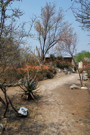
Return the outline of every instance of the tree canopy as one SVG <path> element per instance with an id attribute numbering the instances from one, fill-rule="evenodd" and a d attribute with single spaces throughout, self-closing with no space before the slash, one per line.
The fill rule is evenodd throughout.
<path id="1" fill-rule="evenodd" d="M 72 0 L 73 3 L 71 8 L 76 18 L 76 21 L 80 22 L 82 25 L 82 27 L 88 30 L 90 30 L 90 0 Z"/>
<path id="2" fill-rule="evenodd" d="M 63 12 L 60 8 L 57 12 L 56 9 L 55 4 L 47 3 L 46 4 L 44 8 L 42 8 L 41 13 L 40 20 L 39 18 L 36 22 L 35 28 L 37 33 L 37 38 L 39 42 L 40 46 L 37 48 L 39 56 L 43 61 L 46 55 L 52 47 L 54 47 L 60 39 L 61 34 L 62 34 L 66 31 L 68 30 L 68 25 L 69 27 L 68 23 L 64 22 Z"/>
<path id="3" fill-rule="evenodd" d="M 84 52 L 86 51 L 79 53 L 76 57 L 76 61 L 78 62 L 82 61 L 86 61 L 90 62 L 90 52 Z"/>

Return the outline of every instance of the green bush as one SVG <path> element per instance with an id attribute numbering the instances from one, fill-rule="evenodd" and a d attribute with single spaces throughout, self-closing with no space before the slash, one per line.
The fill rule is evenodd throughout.
<path id="1" fill-rule="evenodd" d="M 83 53 L 79 53 L 76 57 L 76 61 L 78 62 L 83 61 L 83 62 L 88 60 L 89 58 L 90 60 L 90 52 L 81 52 Z"/>

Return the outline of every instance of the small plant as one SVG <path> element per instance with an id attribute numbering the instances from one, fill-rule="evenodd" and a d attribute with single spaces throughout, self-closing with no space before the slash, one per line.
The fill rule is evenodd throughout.
<path id="1" fill-rule="evenodd" d="M 36 89 L 37 83 L 35 79 L 36 78 L 36 76 L 32 79 L 32 77 L 29 77 L 28 79 L 26 79 L 23 81 L 23 86 L 20 86 L 24 92 L 24 95 L 21 96 L 26 98 L 25 99 L 27 99 L 27 100 L 34 100 L 36 97 L 35 93 L 34 93 L 34 90 Z M 26 96 L 26 97 L 25 96 Z"/>

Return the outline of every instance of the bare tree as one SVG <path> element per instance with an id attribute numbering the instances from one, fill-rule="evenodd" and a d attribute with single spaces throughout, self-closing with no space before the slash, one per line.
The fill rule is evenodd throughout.
<path id="1" fill-rule="evenodd" d="M 59 43 L 59 47 L 57 44 L 58 49 L 64 52 L 65 53 L 66 53 L 72 56 L 73 55 L 74 55 L 76 51 L 76 47 L 77 39 L 76 32 L 75 34 L 70 26 L 67 32 L 66 30 L 60 37 L 60 41 L 57 43 Z"/>
<path id="2" fill-rule="evenodd" d="M 2 77 L 1 76 L 5 76 L 4 75 L 5 68 L 8 66 L 12 66 L 13 67 L 18 64 L 18 63 L 20 59 L 20 55 L 19 42 L 16 38 L 16 34 L 17 34 L 16 32 L 17 28 L 15 28 L 15 23 L 17 18 L 19 18 L 22 14 L 22 13 L 19 9 L 13 8 L 12 9 L 12 4 L 16 1 L 9 0 L 0 0 L 0 67 L 3 69 L 0 71 L 0 77 L 1 79 Z M 17 1 L 21 1 L 19 0 L 18 0 Z M 4 80 L 5 77 L 3 78 Z"/>
<path id="3" fill-rule="evenodd" d="M 15 1 L 15 0 L 0 0 L 0 65 L 3 61 L 4 62 L 3 65 L 6 65 L 7 61 L 10 63 L 11 63 L 11 59 L 13 59 L 13 57 L 11 57 L 11 53 L 14 57 L 15 56 L 18 51 L 19 53 L 18 47 L 19 49 L 18 44 L 18 43 L 15 39 L 15 28 L 16 30 L 15 26 L 15 22 L 16 18 L 18 18 L 23 14 L 20 10 L 16 8 L 12 8 L 12 5 Z M 16 1 L 20 1 L 21 0 L 17 0 Z M 14 53 L 15 55 L 13 55 Z M 8 54 L 8 58 L 7 56 Z M 16 60 L 15 58 L 14 60 Z M 15 52 L 16 50 L 16 53 Z"/>
<path id="4" fill-rule="evenodd" d="M 10 67 L 11 63 L 13 67 L 13 62 L 15 62 L 14 64 L 16 63 L 16 59 L 20 58 L 19 57 L 19 52 L 18 45 L 16 40 L 14 40 L 13 35 L 13 30 L 14 32 L 13 28 L 14 29 L 12 24 L 15 22 L 16 18 L 19 18 L 22 14 L 22 12 L 18 9 L 13 9 L 11 5 L 16 1 L 14 0 L 0 0 L 0 69 L 1 67 L 0 72 L 0 79 L 2 75 L 2 73 L 3 73 L 5 69 L 8 65 L 8 63 Z M 9 97 L 6 92 L 5 80 L 3 78 L 3 82 L 4 83 L 0 82 L 0 92 L 1 90 L 5 98 L 4 100 L 1 95 L 0 98 L 0 102 L 3 102 L 1 103 L 5 106 L 5 110 L 4 117 L 5 117 L 7 112 L 9 108 L 8 109 L 9 104 L 10 104 L 12 108 L 15 112 L 16 114 L 17 112 L 17 111 L 14 107 Z M 21 0 L 16 0 L 19 1 Z"/>
<path id="5" fill-rule="evenodd" d="M 67 30 L 69 31 L 65 31 L 64 34 L 63 33 L 60 37 L 61 40 L 58 42 L 58 46 L 57 44 L 56 48 L 59 52 L 60 50 L 60 54 L 61 52 L 71 56 L 75 66 L 78 71 L 80 80 L 81 87 L 83 85 L 81 76 L 76 62 L 75 59 L 74 55 L 75 55 L 76 50 L 77 38 L 76 33 L 74 33 L 72 28 L 71 27 Z"/>
<path id="6" fill-rule="evenodd" d="M 10 23 L 10 19 L 13 23 L 15 20 L 15 18 L 19 18 L 22 14 L 22 12 L 18 9 L 15 8 L 14 10 L 11 5 L 14 4 L 12 3 L 16 1 L 14 0 L 0 0 L 0 37 L 5 34 L 9 29 L 10 32 L 10 27 L 11 29 L 10 25 L 9 21 Z M 8 25 L 6 23 L 7 20 L 9 20 Z M 21 0 L 16 0 L 19 1 Z M 8 12 L 9 11 L 11 12 Z"/>
<path id="7" fill-rule="evenodd" d="M 41 47 L 37 47 L 37 50 L 40 57 L 42 61 L 44 60 L 46 55 L 52 47 L 56 45 L 58 40 L 60 40 L 60 36 L 62 32 L 63 33 L 64 32 L 67 25 L 67 24 L 63 22 L 63 14 L 61 9 L 59 9 L 58 13 L 55 8 L 55 5 L 50 3 L 46 3 L 45 7 L 43 9 L 42 7 L 41 14 L 40 20 L 39 18 L 36 23 L 35 28 L 37 32 L 38 39 L 40 46 Z"/>
<path id="8" fill-rule="evenodd" d="M 90 0 L 72 0 L 73 4 L 72 4 L 71 8 L 76 18 L 76 21 L 80 22 L 82 25 L 82 27 L 88 30 L 90 30 Z"/>

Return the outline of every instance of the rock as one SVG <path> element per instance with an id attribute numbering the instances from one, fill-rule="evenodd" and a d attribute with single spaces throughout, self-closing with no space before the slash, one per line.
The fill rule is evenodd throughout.
<path id="1" fill-rule="evenodd" d="M 68 70 L 68 74 L 71 74 L 70 70 L 69 72 Z"/>
<path id="2" fill-rule="evenodd" d="M 68 70 L 66 69 L 63 70 L 65 74 L 68 74 Z"/>
<path id="3" fill-rule="evenodd" d="M 81 87 L 82 90 L 87 90 L 89 88 L 85 87 Z"/>
<path id="4" fill-rule="evenodd" d="M 73 68 L 72 71 L 74 74 L 76 72 Z"/>
<path id="5" fill-rule="evenodd" d="M 56 68 L 56 72 L 58 73 L 59 71 L 59 73 L 63 71 L 59 68 Z"/>
<path id="6" fill-rule="evenodd" d="M 23 116 L 27 116 L 28 112 L 28 109 L 24 107 L 20 107 L 20 109 L 18 111 L 19 114 Z"/>
<path id="7" fill-rule="evenodd" d="M 44 77 L 43 80 L 47 80 L 47 77 Z"/>
<path id="8" fill-rule="evenodd" d="M 63 71 L 66 72 L 67 72 L 67 69 L 65 67 Z"/>
<path id="9" fill-rule="evenodd" d="M 70 87 L 70 89 L 79 89 L 79 86 L 75 85 L 77 84 L 72 84 Z"/>
<path id="10" fill-rule="evenodd" d="M 57 70 L 60 72 L 61 72 L 61 69 Z"/>
<path id="11" fill-rule="evenodd" d="M 89 79 L 87 77 L 83 77 L 84 82 L 85 81 Z"/>

